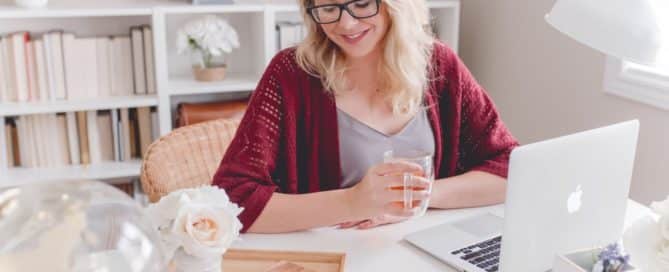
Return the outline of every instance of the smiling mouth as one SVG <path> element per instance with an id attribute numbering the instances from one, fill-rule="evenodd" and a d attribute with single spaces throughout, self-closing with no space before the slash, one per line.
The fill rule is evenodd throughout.
<path id="1" fill-rule="evenodd" d="M 369 29 L 355 34 L 349 35 L 341 35 L 344 39 L 345 40 L 350 43 L 355 43 L 362 39 L 369 31 Z"/>

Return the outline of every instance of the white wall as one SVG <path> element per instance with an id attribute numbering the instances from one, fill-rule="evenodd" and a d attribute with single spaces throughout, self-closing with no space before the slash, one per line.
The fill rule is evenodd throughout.
<path id="1" fill-rule="evenodd" d="M 460 46 L 460 55 L 481 84 L 487 89 L 496 103 L 504 121 L 521 143 L 528 143 L 630 119 L 639 118 L 641 128 L 631 192 L 632 198 L 643 203 L 663 199 L 669 192 L 669 112 L 607 94 L 602 91 L 605 56 L 561 34 L 548 25 L 543 18 L 556 0 L 463 0 Z"/>

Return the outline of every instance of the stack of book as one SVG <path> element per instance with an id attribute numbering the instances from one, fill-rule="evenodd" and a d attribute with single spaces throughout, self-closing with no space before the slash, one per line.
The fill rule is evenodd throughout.
<path id="1" fill-rule="evenodd" d="M 281 21 L 276 24 L 277 40 L 277 48 L 282 49 L 288 48 L 296 45 L 304 39 L 307 33 L 304 24 L 300 22 Z"/>
<path id="2" fill-rule="evenodd" d="M 128 36 L 77 37 L 72 33 L 55 30 L 40 34 L 25 32 L 15 32 L 0 37 L 0 102 L 30 102 L 64 100 L 77 100 L 113 96 L 152 94 L 156 93 L 152 29 L 147 25 L 132 27 Z"/>
<path id="3" fill-rule="evenodd" d="M 88 111 L 53 114 L 41 114 L 21 116 L 15 119 L 8 118 L 5 125 L 8 163 L 10 167 L 55 167 L 68 165 L 93 164 L 105 161 L 127 161 L 137 158 L 141 158 L 153 140 L 157 139 L 159 135 L 157 113 L 148 107 L 133 109 L 119 109 L 100 111 Z"/>

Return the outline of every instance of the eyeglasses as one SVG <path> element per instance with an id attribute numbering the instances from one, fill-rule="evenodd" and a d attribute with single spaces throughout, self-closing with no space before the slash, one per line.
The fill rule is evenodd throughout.
<path id="1" fill-rule="evenodd" d="M 328 24 L 337 22 L 340 20 L 343 10 L 346 10 L 353 18 L 362 19 L 372 17 L 378 14 L 379 10 L 379 5 L 381 0 L 354 0 L 339 4 L 327 4 L 309 7 L 306 9 L 316 23 L 321 24 Z"/>

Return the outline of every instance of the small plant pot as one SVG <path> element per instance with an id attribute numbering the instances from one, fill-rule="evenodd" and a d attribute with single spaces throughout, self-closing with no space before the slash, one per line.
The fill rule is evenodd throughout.
<path id="1" fill-rule="evenodd" d="M 595 263 L 596 256 L 601 252 L 601 249 L 587 249 L 585 250 L 581 250 L 565 254 L 566 255 L 557 255 L 554 260 L 552 272 L 591 272 L 593 267 Z M 629 265 L 621 270 L 621 272 L 637 272 L 641 271 Z"/>
<path id="2" fill-rule="evenodd" d="M 225 66 L 221 66 L 217 67 L 205 68 L 197 67 L 193 67 L 193 72 L 194 78 L 198 81 L 203 81 L 207 82 L 216 81 L 220 81 L 224 79 L 226 75 L 226 71 L 227 67 Z"/>

